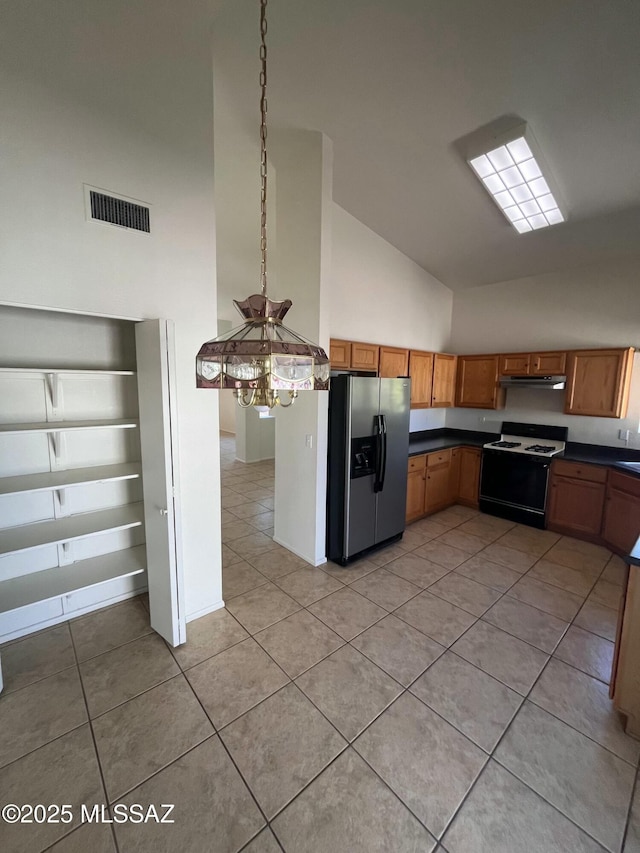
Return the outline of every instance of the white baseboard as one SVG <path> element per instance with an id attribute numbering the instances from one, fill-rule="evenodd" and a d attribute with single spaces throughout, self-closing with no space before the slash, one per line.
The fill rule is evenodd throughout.
<path id="1" fill-rule="evenodd" d="M 295 554 L 311 565 L 315 567 L 325 564 L 327 561 L 326 556 L 319 560 L 317 560 L 313 557 L 310 558 L 308 554 L 302 553 L 286 542 L 279 539 L 274 534 L 273 541 Z"/>
<path id="2" fill-rule="evenodd" d="M 186 622 L 188 623 L 218 610 L 224 608 L 225 604 L 222 599 L 214 604 L 193 613 L 186 615 Z"/>

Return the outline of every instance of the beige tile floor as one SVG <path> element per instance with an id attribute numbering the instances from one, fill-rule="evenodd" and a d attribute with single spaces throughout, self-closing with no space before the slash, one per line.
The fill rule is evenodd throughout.
<path id="1" fill-rule="evenodd" d="M 70 803 L 76 817 L 71 824 L 0 825 L 0 850 L 12 853 L 150 852 L 351 853 L 437 851 L 441 853 L 563 853 L 602 851 L 640 853 L 640 787 L 636 782 L 640 743 L 627 737 L 608 699 L 607 689 L 623 564 L 607 550 L 456 507 L 411 525 L 402 541 L 346 569 L 330 564 L 314 569 L 273 542 L 273 463 L 237 463 L 232 439 L 222 437 L 223 583 L 226 608 L 189 624 L 187 645 L 171 650 L 151 631 L 144 596 L 3 646 L 5 690 L 0 699 L 0 803 Z M 80 824 L 80 805 L 104 804 L 107 818 L 116 805 L 173 803 L 175 824 Z"/>

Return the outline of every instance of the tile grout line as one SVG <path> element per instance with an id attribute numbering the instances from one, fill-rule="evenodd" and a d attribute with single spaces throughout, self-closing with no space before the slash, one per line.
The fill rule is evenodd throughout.
<path id="1" fill-rule="evenodd" d="M 537 647 L 530 643 L 527 643 L 527 641 L 522 639 L 522 638 L 512 634 L 511 635 L 509 631 L 505 631 L 503 632 L 507 634 L 514 637 L 516 639 L 520 639 L 521 642 L 524 642 L 531 646 L 532 648 L 536 648 L 537 650 L 542 652 L 542 653 L 547 655 L 547 660 L 542 668 L 540 672 L 534 681 L 526 695 L 522 699 L 522 701 L 518 709 L 509 723 L 505 729 L 505 730 L 499 739 L 496 743 L 493 749 L 488 755 L 487 760 L 483 766 L 482 770 L 480 772 L 470 787 L 469 790 L 461 802 L 458 808 L 454 814 L 451 818 L 445 829 L 440 837 L 441 838 L 443 838 L 445 833 L 459 810 L 462 806 L 467 797 L 470 793 L 473 788 L 474 788 L 477 781 L 480 777 L 489 763 L 495 752 L 505 736 L 511 727 L 511 726 L 515 720 L 526 701 L 531 701 L 529 697 L 536 684 L 537 684 L 539 680 L 542 676 L 548 665 L 558 646 L 562 640 L 562 637 L 564 637 L 569 629 L 574 623 L 577 617 L 589 596 L 592 592 L 596 584 L 601 577 L 608 563 L 608 561 L 607 561 L 600 571 L 597 576 L 594 580 L 586 596 L 579 596 L 583 598 L 582 604 L 576 614 L 574 614 L 573 618 L 567 622 L 567 626 L 561 637 L 556 644 L 553 651 L 552 652 L 548 652 L 544 650 L 541 650 Z M 451 650 L 453 643 L 448 646 L 446 646 L 444 651 L 433 661 L 429 664 L 429 666 L 412 681 L 411 684 L 405 687 L 404 685 L 400 684 L 400 686 L 402 689 L 400 694 L 384 709 L 380 713 L 380 714 L 375 717 L 373 721 L 372 719 L 363 730 L 363 732 L 361 732 L 348 744 L 353 747 L 353 744 L 368 727 L 373 724 L 378 717 L 401 697 L 404 693 L 409 692 L 410 687 L 415 683 L 415 681 L 427 672 L 430 667 L 443 655 L 444 655 L 445 651 Z M 486 613 L 506 595 L 511 587 L 508 587 L 508 589 L 503 591 L 499 590 L 496 590 L 495 587 L 491 587 L 487 584 L 482 584 L 489 588 L 501 593 L 500 597 L 488 608 L 484 611 L 484 613 L 479 616 L 470 613 L 469 615 L 476 616 L 474 623 L 466 630 L 470 630 L 470 628 L 477 624 L 477 622 L 481 620 Z M 525 572 L 521 574 L 521 577 L 523 577 L 529 573 L 541 559 L 543 559 L 550 549 L 551 550 L 554 546 L 554 545 L 561 541 L 560 536 L 556 541 L 549 546 L 543 553 L 538 556 L 534 564 Z M 386 612 L 385 615 L 371 625 L 364 629 L 348 641 L 347 642 L 346 640 L 347 644 L 351 645 L 352 641 L 361 634 L 369 628 L 376 624 L 383 619 L 388 615 L 394 614 L 396 610 L 403 606 L 402 603 L 401 605 L 397 605 L 399 606 L 393 610 L 389 611 Z M 483 548 L 478 552 L 475 554 L 470 555 L 468 559 L 470 559 L 477 554 L 480 553 L 486 548 L 490 545 L 499 540 L 504 534 L 504 533 L 494 539 L 490 542 L 485 544 Z M 536 792 L 532 789 L 525 783 L 523 783 L 528 789 L 533 791 L 534 795 L 541 798 L 544 802 L 548 803 L 554 810 L 559 812 L 560 814 L 564 814 L 561 812 L 554 806 L 542 797 Z M 427 588 L 421 589 L 419 587 L 419 589 L 415 596 L 413 596 L 409 599 L 407 599 L 407 602 L 403 602 L 403 604 L 414 599 L 415 598 L 423 592 L 429 589 L 429 586 L 432 586 L 434 584 L 430 584 Z M 591 740 L 591 739 L 582 732 L 580 732 L 572 726 L 564 721 L 565 720 L 558 720 L 561 722 L 565 725 L 567 725 L 571 728 L 574 728 L 574 732 L 575 731 Z M 459 524 L 453 526 L 453 527 L 446 531 L 447 532 L 456 528 L 460 526 L 470 519 L 465 519 L 463 518 Z M 371 574 L 375 571 L 385 568 L 385 566 L 389 564 L 387 563 L 388 564 L 383 564 L 379 566 L 377 566 L 369 573 L 367 574 Z M 319 661 L 312 665 L 309 669 L 321 662 L 335 652 L 331 652 Z M 447 574 L 443 576 L 444 578 L 453 572 L 455 572 L 458 567 L 459 569 L 459 566 L 452 569 L 448 570 Z M 308 610 L 308 607 L 317 602 L 310 602 L 309 606 L 305 605 L 301 605 L 301 607 L 309 612 L 312 612 Z M 530 605 L 526 602 L 521 602 L 527 605 L 533 607 L 541 612 L 546 613 L 546 611 L 545 611 L 540 608 L 535 608 L 535 605 Z M 407 551 L 407 554 L 410 554 L 418 548 L 422 546 L 420 545 L 419 545 L 414 548 Z M 453 603 L 443 598 L 435 593 L 438 598 L 450 604 L 454 604 Z M 381 671 L 398 683 L 396 679 L 388 673 L 384 670 Z M 436 540 L 441 536 L 446 534 L 439 534 L 439 535 L 427 541 L 434 541 Z M 333 593 L 329 593 L 325 596 L 321 596 L 318 600 L 317 598 L 316 601 L 319 601 L 327 597 Z M 492 676 L 488 673 L 484 673 L 484 670 L 482 670 L 478 667 L 474 667 L 478 669 L 486 675 L 493 678 L 495 676 Z M 372 601 L 374 602 L 372 603 L 378 604 L 372 599 L 368 599 L 368 597 L 364 595 L 362 597 L 366 600 Z M 602 747 L 602 745 L 597 743 L 597 741 L 591 741 L 602 748 L 607 749 L 607 747 Z M 588 629 L 582 629 L 587 631 L 595 636 L 600 636 L 594 633 L 596 632 L 594 632 L 588 631 Z M 381 669 L 374 661 L 370 661 L 370 663 L 371 663 L 380 669 Z M 280 588 L 278 584 L 276 579 L 275 581 L 271 581 L 279 588 Z M 498 629 L 499 630 L 505 630 L 497 626 L 491 626 Z M 364 654 L 364 656 L 367 660 L 371 660 L 362 652 L 359 653 Z M 585 673 L 586 676 L 593 678 L 589 673 Z M 433 640 L 433 638 L 426 634 L 425 634 L 429 639 Z M 402 800 L 393 792 L 394 794 L 400 801 L 402 803 Z M 334 630 L 328 624 L 327 626 L 330 630 Z M 577 668 L 578 667 L 572 667 L 578 671 L 583 672 Z M 585 830 L 581 827 L 578 828 L 582 831 L 585 832 Z M 352 590 L 355 592 L 362 595 L 361 593 L 358 593 L 358 590 Z M 310 614 L 317 617 L 315 618 L 321 618 L 317 616 L 316 615 L 316 614 Z M 447 719 L 446 722 L 450 725 L 452 725 Z M 467 737 L 462 731 L 461 734 L 465 737 Z M 290 682 L 291 683 L 295 683 L 292 678 Z M 514 586 L 518 581 L 516 581 L 515 583 L 510 586 Z M 566 662 L 562 662 L 567 665 L 571 666 L 571 664 L 566 664 Z M 467 632 L 465 631 L 461 636 L 463 636 Z M 436 714 L 435 710 L 430 708 L 430 710 L 434 711 Z M 372 767 L 371 769 L 375 774 L 375 769 L 374 771 Z M 507 773 L 511 771 L 507 771 L 509 770 L 505 768 Z M 349 584 L 345 584 L 345 586 L 350 586 Z M 315 708 L 316 707 L 314 703 L 312 701 L 312 705 L 313 703 Z M 473 580 L 473 578 L 469 578 L 469 580 Z M 433 582 L 433 583 L 437 583 L 437 580 Z M 475 583 L 483 583 L 481 582 L 475 581 L 477 582 Z M 538 582 L 544 583 L 544 581 L 540 581 Z M 355 649 L 355 645 L 351 647 Z M 407 808 L 406 804 L 402 804 Z M 343 649 L 344 646 L 339 647 Z M 444 720 L 446 718 L 440 717 Z M 552 614 L 545 614 L 548 615 L 554 615 Z M 455 639 L 454 643 L 458 641 L 456 640 Z M 561 586 L 560 589 L 564 589 Z M 463 608 L 459 608 L 463 610 L 465 609 Z M 605 640 L 607 639 L 605 638 L 601 638 Z M 359 651 L 361 650 L 357 649 L 355 650 Z M 455 654 L 455 651 L 451 653 Z M 420 698 L 418 697 L 414 697 L 418 699 Z M 455 730 L 459 731 L 461 730 L 457 729 Z M 616 757 L 620 758 L 620 756 L 616 756 Z M 363 578 L 367 576 L 366 574 Z M 476 665 L 472 664 L 470 664 L 474 666 Z M 570 820 L 572 819 L 568 818 L 566 818 Z M 423 825 L 421 821 L 419 822 Z M 457 605 L 452 605 L 455 606 L 459 606 Z M 282 621 L 283 620 L 279 620 L 277 621 Z M 415 630 L 415 626 L 410 626 L 414 627 Z M 394 561 L 390 561 L 388 562 L 392 562 Z M 336 591 L 340 591 L 342 590 L 338 590 Z M 400 618 L 402 617 L 398 617 L 396 618 Z M 487 624 L 491 624 L 493 623 L 489 623 Z M 442 716 L 440 715 L 438 714 L 438 716 Z M 552 715 L 550 716 L 554 716 L 556 715 Z M 615 753 L 611 753 L 613 754 L 615 755 Z M 378 775 L 376 772 L 376 776 Z M 313 778 L 317 778 L 317 776 Z M 382 780 L 383 782 L 384 784 L 384 780 Z M 385 609 L 386 611 L 386 608 L 382 608 Z M 456 639 L 460 639 L 460 636 L 459 638 Z M 630 807 L 628 808 L 631 808 L 631 804 Z M 232 547 L 231 550 L 233 550 Z M 393 572 L 390 573 L 393 574 Z M 406 577 L 405 580 L 407 580 Z M 411 581 L 408 582 L 411 583 Z M 322 621 L 322 619 L 319 620 Z M 277 624 L 277 622 L 276 623 L 273 624 Z M 454 728 L 456 728 L 455 725 Z M 507 532 L 509 531 L 504 531 Z M 424 544 L 426 543 L 421 543 Z M 323 567 L 318 567 L 321 568 Z M 507 568 L 509 567 L 504 567 Z M 573 567 L 568 567 L 571 568 Z M 272 579 L 267 579 L 270 580 Z M 356 582 L 355 580 L 354 583 Z M 552 586 L 554 585 L 549 585 Z M 464 611 L 467 612 L 469 611 Z M 288 617 L 283 617 L 286 618 Z M 485 621 L 487 620 L 482 620 Z M 408 624 L 410 623 L 405 623 Z M 258 633 L 260 632 L 255 632 Z M 423 633 L 425 632 L 420 632 Z M 343 639 L 345 638 L 340 638 Z M 466 662 L 469 663 L 471 662 Z M 307 671 L 309 670 L 304 670 Z M 300 676 L 295 676 L 298 677 Z M 429 707 L 431 706 L 426 706 Z M 555 718 L 558 719 L 560 718 Z M 623 760 L 625 759 L 620 759 Z M 517 778 L 519 777 L 514 777 Z M 299 792 L 300 793 L 303 791 Z"/>
<path id="2" fill-rule="evenodd" d="M 109 815 L 112 815 L 110 803 L 100 755 L 98 750 L 86 693 L 85 687 L 80 668 L 75 641 L 71 628 L 69 626 L 69 631 L 77 667 L 79 680 L 81 685 L 89 727 L 101 781 L 106 805 Z M 115 831 L 115 825 L 111 822 L 111 832 L 116 853 L 119 853 L 120 849 Z"/>
<path id="3" fill-rule="evenodd" d="M 224 727 L 223 725 L 222 729 L 218 729 L 188 679 L 185 678 L 192 692 L 203 711 L 213 726 L 214 731 L 212 737 L 217 736 L 219 741 L 232 764 L 246 788 L 258 809 L 261 816 L 265 822 L 265 825 L 259 829 L 255 836 L 253 836 L 240 850 L 244 849 L 250 843 L 267 827 L 271 828 L 271 824 L 255 795 L 247 780 L 236 763 L 227 745 L 222 737 L 221 738 L 220 732 Z M 288 686 L 288 684 L 293 682 L 290 681 L 272 694 L 270 694 L 271 696 Z M 236 720 L 245 715 L 241 714 L 229 723 L 226 725 L 229 725 Z M 284 849 L 277 838 L 278 843 L 283 851 Z M 176 761 L 183 756 L 180 756 Z"/>
<path id="4" fill-rule="evenodd" d="M 637 769 L 628 809 L 622 838 L 621 849 L 624 853 L 631 823 L 631 818 L 636 795 L 640 794 L 640 769 Z"/>

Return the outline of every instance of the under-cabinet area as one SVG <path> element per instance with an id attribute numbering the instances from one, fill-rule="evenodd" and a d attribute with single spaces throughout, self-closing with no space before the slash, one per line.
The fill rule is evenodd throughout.
<path id="1" fill-rule="evenodd" d="M 0 643 L 137 594 L 147 588 L 147 548 L 145 544 L 145 516 L 135 322 L 2 306 L 0 310 Z M 164 585 L 163 572 L 156 570 L 155 577 Z M 163 625 L 162 615 L 158 611 L 155 624 Z M 173 522 L 173 507 L 166 522 Z"/>

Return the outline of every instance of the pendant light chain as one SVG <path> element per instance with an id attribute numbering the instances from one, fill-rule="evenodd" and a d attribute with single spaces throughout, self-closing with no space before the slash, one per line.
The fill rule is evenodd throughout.
<path id="1" fill-rule="evenodd" d="M 261 0 L 260 29 L 261 36 L 260 55 L 261 64 L 260 79 L 261 94 L 260 103 L 261 122 L 260 126 L 261 160 L 260 170 L 261 182 L 261 208 L 260 231 L 260 249 L 261 255 L 260 278 L 261 288 L 263 297 L 267 295 L 267 150 L 266 146 L 267 132 L 266 122 L 267 104 L 266 94 L 267 78 L 267 51 L 265 38 L 267 30 L 266 12 L 267 0 Z"/>

